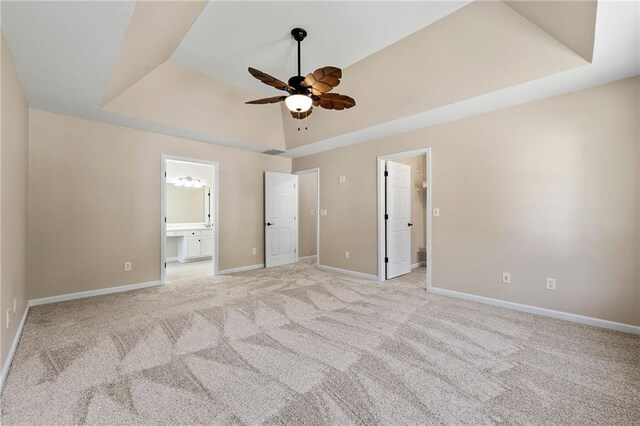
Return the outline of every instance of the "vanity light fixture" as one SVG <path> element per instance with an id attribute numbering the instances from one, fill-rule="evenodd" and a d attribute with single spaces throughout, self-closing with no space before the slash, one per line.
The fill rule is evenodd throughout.
<path id="1" fill-rule="evenodd" d="M 176 179 L 173 184 L 178 187 L 195 188 L 201 188 L 205 185 L 204 184 L 201 179 L 197 179 L 190 177 L 181 177 L 177 179 Z"/>

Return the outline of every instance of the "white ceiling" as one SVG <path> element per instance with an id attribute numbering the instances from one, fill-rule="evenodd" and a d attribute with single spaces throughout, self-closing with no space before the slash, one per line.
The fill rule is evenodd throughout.
<path id="1" fill-rule="evenodd" d="M 87 108 L 97 109 L 104 90 L 109 80 L 113 66 L 136 2 L 90 2 L 74 1 L 28 2 L 12 1 L 2 3 L 2 25 L 12 52 L 29 106 L 33 108 L 74 114 Z"/>
<path id="2" fill-rule="evenodd" d="M 283 155 L 294 158 L 321 152 L 362 142 L 374 140 L 388 136 L 428 127 L 492 111 L 592 87 L 635 76 L 640 75 L 640 1 L 622 1 L 598 0 L 593 60 L 591 64 L 480 96 L 367 128 L 320 141 L 289 150 Z"/>
<path id="3" fill-rule="evenodd" d="M 450 1 L 373 2 L 367 1 L 327 2 L 295 1 L 276 2 L 270 1 L 209 2 L 172 57 L 173 61 L 245 88 L 267 94 L 274 93 L 275 89 L 265 86 L 249 75 L 246 69 L 250 66 L 259 69 L 286 82 L 290 76 L 297 75 L 297 44 L 290 34 L 291 28 L 302 27 L 309 33 L 303 42 L 301 59 L 303 76 L 322 66 L 330 65 L 344 68 L 392 44 L 466 5 L 469 1 Z"/>
<path id="4" fill-rule="evenodd" d="M 462 3 L 429 2 L 401 3 L 382 2 L 364 7 L 359 2 L 289 3 L 260 2 L 261 12 L 247 13 L 248 4 L 238 3 L 210 3 L 174 56 L 180 61 L 190 56 L 183 49 L 200 42 L 201 54 L 192 54 L 193 66 L 245 87 L 265 89 L 248 75 L 245 68 L 250 65 L 284 79 L 294 73 L 294 44 L 289 37 L 290 26 L 303 25 L 310 31 L 303 50 L 303 65 L 305 69 L 331 64 L 344 67 L 414 31 L 460 6 Z M 264 147 L 195 132 L 100 110 L 99 106 L 136 2 L 28 1 L 2 1 L 1 20 L 30 107 L 153 132 L 262 152 Z M 593 64 L 503 90 L 291 150 L 286 155 L 299 156 L 386 136 L 597 85 L 640 74 L 640 2 L 599 0 Z M 246 20 L 260 26 L 244 31 L 240 37 L 231 33 L 231 27 Z M 216 21 L 220 28 L 210 29 Z M 272 7 L 281 14 L 267 11 Z M 232 9 L 244 10 L 244 15 Z"/>

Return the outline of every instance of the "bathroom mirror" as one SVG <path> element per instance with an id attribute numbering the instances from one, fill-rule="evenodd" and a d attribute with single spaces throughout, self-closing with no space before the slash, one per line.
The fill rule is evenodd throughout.
<path id="1" fill-rule="evenodd" d="M 166 188 L 167 206 L 167 223 L 208 223 L 208 209 L 207 196 L 209 189 L 207 186 L 198 188 L 179 186 L 168 184 Z"/>

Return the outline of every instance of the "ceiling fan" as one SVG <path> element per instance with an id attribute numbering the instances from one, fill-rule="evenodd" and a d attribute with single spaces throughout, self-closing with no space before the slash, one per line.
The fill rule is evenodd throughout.
<path id="1" fill-rule="evenodd" d="M 246 102 L 246 104 L 270 104 L 284 101 L 294 119 L 304 119 L 311 114 L 314 106 L 319 106 L 325 109 L 341 110 L 348 109 L 356 105 L 355 100 L 349 96 L 336 93 L 328 93 L 335 87 L 339 85 L 342 74 L 342 70 L 336 67 L 330 66 L 319 68 L 305 77 L 301 76 L 301 62 L 300 57 L 301 43 L 307 35 L 306 30 L 299 28 L 295 28 L 290 32 L 298 44 L 298 75 L 291 77 L 287 83 L 256 69 L 249 67 L 248 70 L 251 75 L 265 84 L 289 93 L 286 95 L 270 97 Z"/>

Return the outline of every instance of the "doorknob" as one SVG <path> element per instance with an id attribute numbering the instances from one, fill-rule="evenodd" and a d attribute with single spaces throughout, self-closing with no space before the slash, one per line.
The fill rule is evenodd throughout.
<path id="1" fill-rule="evenodd" d="M 268 222 L 267 221 L 266 226 L 270 226 L 273 224 Z"/>
<path id="2" fill-rule="evenodd" d="M 410 227 L 414 225 L 412 223 L 408 223 L 409 228 Z"/>

